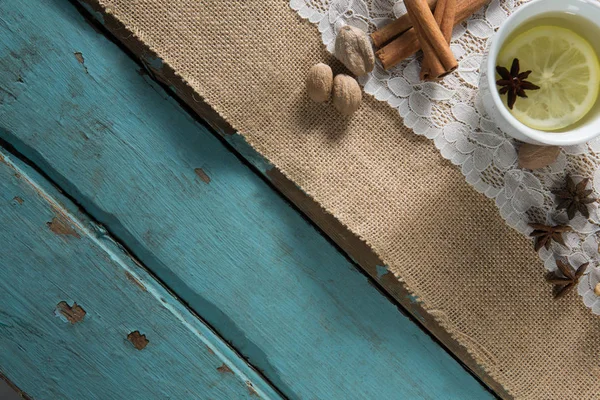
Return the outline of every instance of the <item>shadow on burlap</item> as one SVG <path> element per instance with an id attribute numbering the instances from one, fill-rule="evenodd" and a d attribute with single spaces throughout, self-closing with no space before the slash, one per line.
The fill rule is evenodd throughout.
<path id="1" fill-rule="evenodd" d="M 261 153 L 358 236 L 365 240 L 417 297 L 421 299 L 430 313 L 463 345 L 488 372 L 516 398 L 541 399 L 591 399 L 600 397 L 600 370 L 597 357 L 600 353 L 599 319 L 583 306 L 575 291 L 562 300 L 552 301 L 550 285 L 544 281 L 544 268 L 532 249 L 531 242 L 505 225 L 492 201 L 472 190 L 456 167 L 443 159 L 430 140 L 415 135 L 404 125 L 396 110 L 368 96 L 358 112 L 350 118 L 341 116 L 329 105 L 310 103 L 304 89 L 305 73 L 314 62 L 336 63 L 322 46 L 319 33 L 311 23 L 301 20 L 284 0 L 252 0 L 232 2 L 226 7 L 221 0 L 148 0 L 141 2 L 126 0 L 101 0 L 105 7 L 160 56 Z"/>

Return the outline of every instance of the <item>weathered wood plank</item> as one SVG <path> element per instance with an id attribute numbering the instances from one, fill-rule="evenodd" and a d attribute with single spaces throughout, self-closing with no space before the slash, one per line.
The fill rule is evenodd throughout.
<path id="1" fill-rule="evenodd" d="M 4 375 L 33 398 L 48 399 L 186 398 L 223 399 L 253 398 L 255 393 L 265 398 L 280 398 L 256 373 L 219 338 L 163 288 L 138 264 L 124 253 L 101 228 L 90 221 L 35 173 L 17 161 L 13 161 L 0 150 L 0 241 L 3 245 L 0 260 L 0 375 Z"/>
<path id="2" fill-rule="evenodd" d="M 368 280 L 305 220 L 203 127 L 195 122 L 156 85 L 139 73 L 139 68 L 104 37 L 93 31 L 68 3 L 36 1 L 0 5 L 0 22 L 7 33 L 0 41 L 0 62 L 5 72 L 0 78 L 0 87 L 5 88 L 0 109 L 0 136 L 45 170 L 47 174 L 131 249 L 148 267 L 268 377 L 286 395 L 293 398 L 490 398 L 489 394 L 445 352 L 369 284 Z"/>
<path id="3" fill-rule="evenodd" d="M 141 62 L 145 63 L 153 78 L 168 86 L 171 91 L 232 145 L 247 160 L 281 192 L 291 202 L 317 225 L 347 254 L 408 312 L 416 319 L 476 376 L 502 398 L 511 398 L 507 391 L 486 372 L 474 359 L 464 346 L 457 342 L 430 314 L 426 312 L 422 303 L 408 292 L 403 283 L 386 270 L 385 265 L 373 251 L 330 214 L 324 211 L 320 205 L 307 195 L 303 191 L 247 144 L 242 136 L 236 133 L 235 129 L 207 104 L 196 96 L 193 90 L 182 81 L 169 66 L 165 64 L 111 15 L 106 15 L 98 4 L 97 0 L 78 0 L 92 16 L 115 36 L 117 40 L 128 48 Z"/>

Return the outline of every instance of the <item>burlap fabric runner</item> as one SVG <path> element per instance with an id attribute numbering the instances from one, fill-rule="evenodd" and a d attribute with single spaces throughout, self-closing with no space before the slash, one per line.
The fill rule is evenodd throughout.
<path id="1" fill-rule="evenodd" d="M 100 0 L 107 9 L 165 61 L 261 153 L 357 235 L 364 239 L 389 267 L 425 305 L 429 312 L 466 348 L 484 368 L 516 398 L 543 399 L 596 399 L 600 397 L 600 333 L 599 320 L 580 302 L 575 290 L 562 300 L 552 301 L 550 285 L 544 281 L 544 269 L 529 241 L 505 225 L 492 201 L 475 192 L 456 168 L 440 156 L 433 143 L 405 128 L 396 110 L 366 95 L 361 109 L 351 118 L 342 117 L 331 107 L 310 102 L 303 87 L 307 69 L 317 61 L 338 65 L 323 47 L 317 29 L 290 9 L 287 0 L 243 0 L 228 2 L 221 0 Z"/>

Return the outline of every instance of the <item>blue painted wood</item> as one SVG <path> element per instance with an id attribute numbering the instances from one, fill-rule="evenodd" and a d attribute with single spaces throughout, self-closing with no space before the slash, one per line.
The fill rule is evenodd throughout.
<path id="1" fill-rule="evenodd" d="M 290 398 L 340 398 L 475 399 L 492 397 L 463 369 L 380 294 L 361 273 L 206 129 L 193 121 L 176 103 L 138 71 L 138 67 L 100 34 L 93 31 L 67 2 L 35 0 L 0 4 L 0 24 L 5 32 L 0 39 L 0 63 L 4 73 L 0 75 L 0 135 L 39 166 L 123 242 L 157 275 Z"/>
<path id="2" fill-rule="evenodd" d="M 138 399 L 183 398 L 213 399 L 280 398 L 260 377 L 219 338 L 123 252 L 102 228 L 91 222 L 40 177 L 21 163 L 13 160 L 0 150 L 0 242 L 3 246 L 0 258 L 0 372 L 33 398 L 48 399 L 112 399 L 125 398 Z M 129 334 L 136 331 L 148 341 L 143 349 L 143 339 L 137 348 L 128 339 Z M 69 308 L 83 308 L 79 315 L 69 313 Z"/>

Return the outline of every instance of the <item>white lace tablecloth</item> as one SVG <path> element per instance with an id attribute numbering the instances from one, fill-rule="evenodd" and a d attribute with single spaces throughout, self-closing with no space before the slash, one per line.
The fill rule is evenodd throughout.
<path id="1" fill-rule="evenodd" d="M 600 196 L 600 137 L 586 144 L 563 148 L 557 160 L 548 167 L 533 171 L 519 168 L 517 164 L 517 150 L 520 143 L 499 130 L 483 109 L 478 88 L 481 61 L 489 40 L 508 15 L 528 0 L 493 0 L 465 22 L 455 27 L 451 47 L 459 63 L 459 69 L 441 82 L 420 82 L 420 53 L 408 59 L 386 72 L 378 63 L 373 71 L 359 80 L 365 92 L 397 109 L 405 124 L 417 134 L 432 139 L 443 156 L 461 169 L 467 181 L 479 192 L 494 199 L 501 215 L 509 225 L 525 235 L 531 234 L 530 221 L 550 225 L 570 225 L 574 231 L 564 234 L 566 247 L 554 242 L 548 251 L 544 247 L 538 252 L 549 272 L 557 269 L 556 258 L 567 260 L 576 269 L 585 262 L 590 263 L 578 286 L 578 291 L 587 307 L 600 316 L 600 297 L 595 295 L 594 287 L 600 281 L 599 252 L 600 213 L 596 203 L 590 204 L 590 219 L 579 214 L 569 222 L 565 210 L 556 210 L 557 201 L 551 191 L 563 187 L 568 173 L 577 181 L 590 177 L 596 195 Z M 336 34 L 346 23 L 371 33 L 406 12 L 402 0 L 290 0 L 290 6 L 302 17 L 317 25 L 327 49 L 333 53 Z"/>

